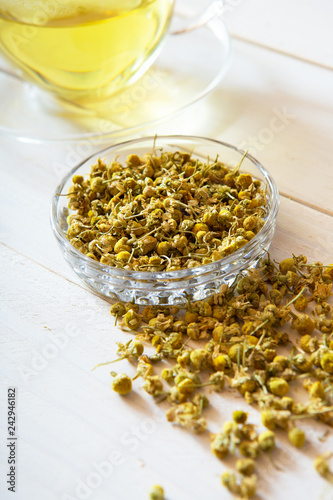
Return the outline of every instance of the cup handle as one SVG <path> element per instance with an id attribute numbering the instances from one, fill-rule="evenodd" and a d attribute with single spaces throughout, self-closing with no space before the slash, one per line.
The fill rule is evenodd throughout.
<path id="1" fill-rule="evenodd" d="M 203 12 L 194 18 L 190 20 L 190 23 L 180 28 L 175 29 L 170 31 L 170 35 L 177 35 L 184 34 L 197 29 L 207 24 L 208 22 L 217 17 L 220 17 L 223 11 L 225 2 L 222 0 L 214 0 Z"/>

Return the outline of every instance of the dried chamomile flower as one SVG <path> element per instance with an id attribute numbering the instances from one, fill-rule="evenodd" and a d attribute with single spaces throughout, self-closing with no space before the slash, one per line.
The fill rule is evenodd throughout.
<path id="1" fill-rule="evenodd" d="M 174 381 L 176 375 L 173 369 L 168 368 L 164 368 L 161 373 L 161 377 L 169 384 L 172 384 Z"/>
<path id="2" fill-rule="evenodd" d="M 163 394 L 163 385 L 160 379 L 157 375 L 149 375 L 145 377 L 144 382 L 142 387 L 146 392 L 154 397 L 157 397 Z"/>
<path id="3" fill-rule="evenodd" d="M 331 295 L 332 283 L 328 283 L 318 282 L 318 280 L 315 284 L 315 289 L 313 293 L 312 299 L 318 303 L 319 304 L 323 302 L 326 302 L 330 295 Z"/>
<path id="4" fill-rule="evenodd" d="M 217 356 L 212 359 L 214 360 L 212 360 L 214 368 L 218 371 L 223 371 L 231 366 L 230 359 L 227 355 L 223 354 L 217 354 Z"/>
<path id="5" fill-rule="evenodd" d="M 325 390 L 323 385 L 321 381 L 315 381 L 314 383 L 310 384 L 308 389 L 310 396 L 310 397 L 317 398 L 321 398 L 319 399 L 325 400 L 326 398 Z"/>
<path id="6" fill-rule="evenodd" d="M 312 361 L 306 357 L 303 353 L 301 353 L 294 356 L 291 359 L 291 360 L 293 367 L 302 372 L 307 372 L 311 371 L 312 365 Z"/>
<path id="7" fill-rule="evenodd" d="M 310 353 L 311 353 L 317 350 L 318 346 L 318 341 L 317 337 L 314 337 L 310 335 L 306 334 L 307 335 L 302 336 L 300 340 L 300 346 L 305 352 Z"/>
<path id="8" fill-rule="evenodd" d="M 237 478 L 236 473 L 226 472 L 221 476 L 222 483 L 231 493 L 235 495 L 239 498 L 243 500 L 247 500 L 251 498 L 255 495 L 257 487 L 257 475 L 253 474 L 249 476 L 242 476 L 241 478 Z"/>
<path id="9" fill-rule="evenodd" d="M 217 433 L 217 434 L 211 436 L 212 441 L 211 442 L 211 450 L 218 458 L 222 459 L 226 457 L 226 456 L 229 452 L 230 441 L 229 436 L 227 436 L 223 433 Z"/>
<path id="10" fill-rule="evenodd" d="M 275 446 L 275 434 L 271 430 L 267 430 L 258 435 L 258 442 L 259 446 L 263 451 L 267 452 L 272 450 Z"/>
<path id="11" fill-rule="evenodd" d="M 111 306 L 110 311 L 111 315 L 115 316 L 116 318 L 116 323 L 117 321 L 118 316 L 122 317 L 126 312 L 126 310 L 125 305 L 121 302 L 117 302 Z"/>
<path id="12" fill-rule="evenodd" d="M 239 473 L 246 476 L 249 476 L 253 474 L 255 467 L 255 463 L 253 459 L 249 458 L 241 458 L 236 461 L 236 468 Z"/>
<path id="13" fill-rule="evenodd" d="M 179 387 L 174 386 L 168 391 L 167 396 L 168 401 L 172 404 L 180 404 L 186 402 L 188 398 L 188 394 L 180 392 L 178 388 Z"/>
<path id="14" fill-rule="evenodd" d="M 140 308 L 140 307 L 137 303 L 136 305 L 133 301 L 131 302 L 125 303 L 125 305 L 126 311 L 133 310 L 133 311 L 138 313 Z"/>
<path id="15" fill-rule="evenodd" d="M 302 295 L 296 299 L 294 303 L 294 306 L 297 311 L 301 312 L 307 309 L 309 302 L 307 298 L 303 295 Z"/>
<path id="16" fill-rule="evenodd" d="M 231 435 L 235 435 L 239 436 L 240 434 L 240 430 L 237 424 L 233 421 L 228 421 L 223 424 L 223 432 L 231 436 Z"/>
<path id="17" fill-rule="evenodd" d="M 289 384 L 282 378 L 276 377 L 272 377 L 272 378 L 268 380 L 267 385 L 268 388 L 274 395 L 282 397 L 286 395 L 289 391 Z"/>
<path id="18" fill-rule="evenodd" d="M 181 426 L 196 433 L 201 433 L 205 431 L 207 427 L 207 423 L 205 419 L 199 416 L 199 409 L 196 404 L 189 402 L 178 404 L 178 405 L 169 409 L 166 414 L 168 421 L 173 422 Z"/>
<path id="19" fill-rule="evenodd" d="M 246 440 L 253 441 L 257 440 L 258 437 L 257 432 L 255 428 L 255 425 L 247 423 L 248 424 L 242 424 L 242 426 L 240 430 L 241 432 L 241 438 Z"/>
<path id="20" fill-rule="evenodd" d="M 317 319 L 316 323 L 317 329 L 323 333 L 327 334 L 325 333 L 331 334 L 333 331 L 333 320 L 325 317 L 322 315 Z"/>
<path id="21" fill-rule="evenodd" d="M 289 419 L 291 415 L 290 411 L 286 410 L 279 410 L 269 409 L 261 411 L 261 419 L 264 426 L 271 430 L 275 430 L 276 426 L 285 429 L 288 427 Z"/>
<path id="22" fill-rule="evenodd" d="M 314 330 L 315 328 L 315 324 L 314 322 L 308 315 L 304 314 L 300 314 L 294 318 L 291 326 L 296 330 L 302 335 L 306 335 L 306 334 L 310 335 Z"/>
<path id="23" fill-rule="evenodd" d="M 240 495 L 242 499 L 246 500 L 253 497 L 255 495 L 257 488 L 257 475 L 253 474 L 245 477 L 244 476 L 240 485 Z"/>
<path id="24" fill-rule="evenodd" d="M 126 344 L 118 343 L 118 352 L 122 356 L 115 361 L 118 361 L 124 359 L 137 359 L 143 354 L 144 348 L 143 344 L 139 341 L 135 339 Z"/>
<path id="25" fill-rule="evenodd" d="M 205 394 L 195 394 L 192 400 L 192 403 L 196 405 L 198 408 L 198 414 L 201 415 L 204 408 L 205 408 L 209 405 L 209 401 Z"/>
<path id="26" fill-rule="evenodd" d="M 209 383 L 211 384 L 212 388 L 215 392 L 220 392 L 223 390 L 225 383 L 224 373 L 220 371 L 218 371 L 209 376 Z"/>
<path id="27" fill-rule="evenodd" d="M 294 271 L 295 267 L 295 262 L 294 258 L 286 258 L 281 261 L 279 265 L 280 272 L 283 274 L 285 274 L 289 271 Z"/>
<path id="28" fill-rule="evenodd" d="M 326 371 L 329 374 L 333 374 L 333 351 L 331 350 L 324 352 L 321 358 L 320 364 L 321 364 L 322 369 Z"/>
<path id="29" fill-rule="evenodd" d="M 244 395 L 244 396 L 255 391 L 257 387 L 256 381 L 249 375 L 243 375 L 245 376 L 236 377 L 233 379 L 231 383 L 232 387 L 236 387 L 240 394 Z"/>
<path id="30" fill-rule="evenodd" d="M 112 381 L 112 389 L 116 392 L 121 395 L 125 395 L 132 391 L 132 383 L 131 379 L 128 375 L 124 374 L 119 374 L 114 377 Z"/>
<path id="31" fill-rule="evenodd" d="M 237 410 L 233 412 L 233 419 L 236 423 L 241 424 L 245 424 L 245 423 L 247 419 L 247 413 L 241 410 Z"/>
<path id="32" fill-rule="evenodd" d="M 139 315 L 132 309 L 131 309 L 127 311 L 123 318 L 125 324 L 129 329 L 133 330 L 137 330 L 141 322 L 141 319 Z"/>
<path id="33" fill-rule="evenodd" d="M 279 368 L 281 371 L 289 367 L 291 363 L 290 364 L 290 359 L 285 356 L 281 355 L 277 355 L 273 360 L 273 362 L 279 365 Z"/>
<path id="34" fill-rule="evenodd" d="M 178 391 L 182 394 L 190 395 L 191 394 L 195 391 L 196 387 L 195 383 L 194 382 L 191 378 L 183 378 L 177 385 Z"/>
<path id="35" fill-rule="evenodd" d="M 238 362 L 242 359 L 243 353 L 243 345 L 241 344 L 234 344 L 229 348 L 228 355 L 231 360 L 236 363 Z"/>
<path id="36" fill-rule="evenodd" d="M 144 346 L 140 341 L 136 340 L 132 340 L 126 344 L 118 343 L 118 349 L 117 353 L 122 355 L 115 360 L 110 361 L 98 364 L 92 370 L 92 371 L 101 366 L 111 364 L 124 359 L 128 359 L 130 360 L 137 359 L 143 354 Z"/>
<path id="37" fill-rule="evenodd" d="M 207 349 L 194 349 L 190 354 L 190 360 L 194 369 L 199 371 L 207 367 L 208 366 L 209 358 L 209 353 L 205 350 Z"/>
<path id="38" fill-rule="evenodd" d="M 258 457 L 260 449 L 257 441 L 245 441 L 247 440 L 243 441 L 239 444 L 239 451 L 242 456 L 248 457 L 254 459 Z"/>
<path id="39" fill-rule="evenodd" d="M 314 466 L 319 475 L 320 475 L 325 479 L 333 484 L 333 473 L 330 468 L 328 462 L 329 458 L 333 455 L 329 452 L 317 457 L 314 461 Z"/>
<path id="40" fill-rule="evenodd" d="M 152 500 L 164 500 L 165 498 L 164 493 L 164 489 L 159 485 L 155 485 L 151 487 L 149 491 L 149 499 Z"/>
<path id="41" fill-rule="evenodd" d="M 141 376 L 141 377 L 145 379 L 148 376 L 152 376 L 153 374 L 153 368 L 151 364 L 146 362 L 145 360 L 141 358 L 138 363 L 137 367 L 137 371 L 136 375 L 133 379 L 133 380 Z"/>
<path id="42" fill-rule="evenodd" d="M 223 486 L 225 486 L 229 491 L 231 493 L 238 496 L 240 495 L 240 486 L 237 480 L 236 474 L 231 472 L 226 471 L 226 472 L 222 474 L 221 478 Z"/>
<path id="43" fill-rule="evenodd" d="M 305 435 L 304 431 L 296 427 L 294 427 L 289 430 L 288 435 L 289 440 L 294 447 L 300 448 L 304 445 L 305 441 Z"/>
<path id="44" fill-rule="evenodd" d="M 314 467 L 320 476 L 327 480 L 328 481 L 333 484 L 333 473 L 330 468 L 328 461 L 331 457 L 332 453 L 328 452 L 315 458 L 314 463 Z"/>

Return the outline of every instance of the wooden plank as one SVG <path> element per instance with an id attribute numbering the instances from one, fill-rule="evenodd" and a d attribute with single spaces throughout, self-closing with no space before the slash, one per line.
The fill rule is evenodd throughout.
<path id="1" fill-rule="evenodd" d="M 333 33 L 331 27 L 333 16 L 333 3 L 326 0 L 295 0 L 291 2 L 287 0 L 272 0 L 268 2 L 264 0 L 227 0 L 225 10 L 225 20 L 231 35 L 236 38 L 260 45 L 281 53 L 289 55 L 308 62 L 328 68 L 333 70 Z"/>
<path id="2" fill-rule="evenodd" d="M 281 192 L 287 196 L 327 213 L 333 214 L 332 195 L 333 177 L 332 156 L 330 144 L 333 133 L 333 73 L 262 49 L 249 46 L 242 42 L 235 42 L 234 47 L 234 58 L 229 72 L 219 88 L 207 99 L 210 115 L 210 124 L 207 129 L 207 134 L 249 150 L 273 175 Z"/>

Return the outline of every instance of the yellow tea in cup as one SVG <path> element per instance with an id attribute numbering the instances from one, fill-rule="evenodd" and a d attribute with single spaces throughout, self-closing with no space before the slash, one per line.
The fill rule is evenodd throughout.
<path id="1" fill-rule="evenodd" d="M 17 67 L 21 69 L 25 78 L 61 97 L 74 102 L 84 103 L 103 99 L 122 89 L 143 73 L 151 63 L 154 55 L 168 29 L 174 0 L 7 0 L 0 0 L 0 51 Z"/>

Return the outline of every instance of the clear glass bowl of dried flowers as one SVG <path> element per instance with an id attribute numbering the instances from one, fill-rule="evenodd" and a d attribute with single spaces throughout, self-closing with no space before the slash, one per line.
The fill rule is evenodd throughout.
<path id="1" fill-rule="evenodd" d="M 55 191 L 51 208 L 51 222 L 54 233 L 65 258 L 79 277 L 89 286 L 104 297 L 141 304 L 180 304 L 189 300 L 201 300 L 217 292 L 223 284 L 231 284 L 239 273 L 255 265 L 268 249 L 274 234 L 279 203 L 278 189 L 270 173 L 250 154 L 223 142 L 202 137 L 184 136 L 159 136 L 131 140 L 114 145 L 86 159 L 67 174 Z"/>

